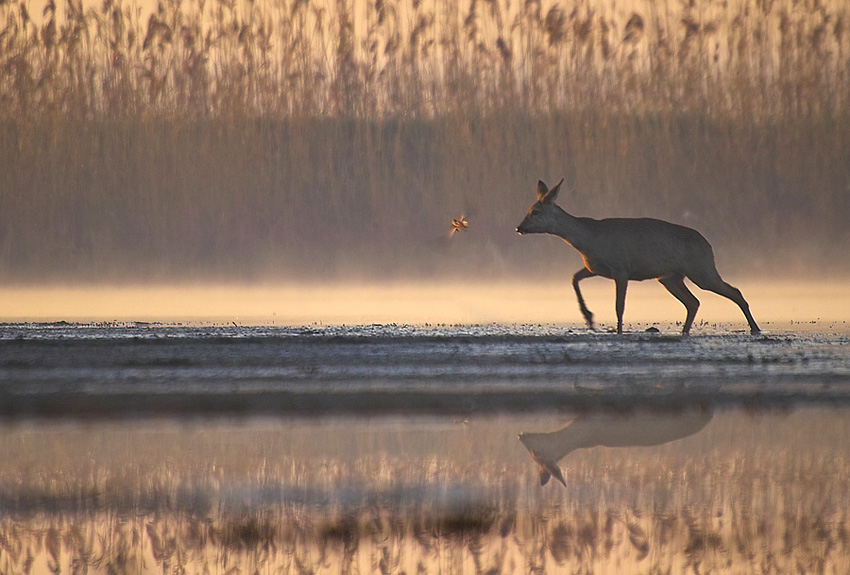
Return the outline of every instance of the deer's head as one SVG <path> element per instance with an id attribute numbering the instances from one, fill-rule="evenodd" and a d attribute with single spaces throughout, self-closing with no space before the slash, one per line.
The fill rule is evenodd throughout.
<path id="1" fill-rule="evenodd" d="M 543 181 L 538 181 L 537 200 L 531 207 L 523 220 L 516 229 L 519 234 L 540 233 L 549 233 L 555 223 L 555 219 L 559 210 L 554 202 L 557 196 L 560 187 L 564 180 L 562 180 L 550 190 Z"/>

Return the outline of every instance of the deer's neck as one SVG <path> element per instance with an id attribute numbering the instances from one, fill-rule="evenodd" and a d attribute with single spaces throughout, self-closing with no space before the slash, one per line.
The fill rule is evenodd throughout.
<path id="1" fill-rule="evenodd" d="M 523 434 L 522 440 L 526 447 L 543 460 L 556 462 L 577 449 L 594 445 L 592 434 L 580 420 L 574 420 L 558 431 L 547 433 L 539 433 Z"/>
<path id="2" fill-rule="evenodd" d="M 566 212 L 562 208 L 558 207 L 556 219 L 556 224 L 553 228 L 550 233 L 561 238 L 581 252 L 592 240 L 592 233 L 584 221 Z"/>

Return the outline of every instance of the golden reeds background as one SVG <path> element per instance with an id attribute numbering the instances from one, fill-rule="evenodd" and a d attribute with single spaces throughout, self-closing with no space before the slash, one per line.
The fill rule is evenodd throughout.
<path id="1" fill-rule="evenodd" d="M 33 15 L 31 3 L 0 1 L 0 276 L 4 282 L 52 279 L 401 277 L 439 274 L 447 267 L 477 274 L 518 274 L 540 266 L 551 274 L 573 271 L 560 244 L 517 239 L 512 231 L 532 199 L 536 179 L 565 179 L 576 192 L 562 196 L 561 205 L 583 216 L 659 216 L 700 229 L 714 244 L 723 269 L 759 275 L 812 272 L 840 275 L 848 272 L 850 188 L 850 5 L 810 0 L 639 3 L 484 0 L 258 0 L 241 5 L 231 0 L 162 0 L 148 13 L 129 0 L 105 0 L 100 6 L 51 0 Z M 447 244 L 441 238 L 459 214 L 467 213 L 471 229 Z"/>

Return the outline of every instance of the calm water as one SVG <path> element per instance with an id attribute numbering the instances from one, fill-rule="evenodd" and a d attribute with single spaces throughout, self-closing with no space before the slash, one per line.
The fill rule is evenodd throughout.
<path id="1" fill-rule="evenodd" d="M 111 324 L 98 326 L 59 323 L 0 326 L 0 415 L 11 417 L 119 417 L 180 414 L 227 415 L 386 415 L 390 413 L 452 415 L 600 406 L 679 405 L 705 401 L 762 406 L 809 401 L 845 401 L 850 399 L 850 335 L 840 331 L 776 332 L 756 337 L 722 326 L 698 337 L 685 338 L 657 333 L 636 332 L 622 337 L 560 327 L 501 325 L 438 327 L 383 325 L 352 327 L 267 327 L 205 326 L 181 327 L 151 324 Z"/>
<path id="2" fill-rule="evenodd" d="M 3 324 L 0 340 L 0 573 L 650 573 L 846 573 L 850 568 L 850 339 L 841 329 L 770 331 L 756 338 L 721 325 L 690 339 L 639 331 L 622 337 L 561 327 L 502 325 L 467 326 L 253 327 L 127 323 L 96 325 L 62 324 Z"/>

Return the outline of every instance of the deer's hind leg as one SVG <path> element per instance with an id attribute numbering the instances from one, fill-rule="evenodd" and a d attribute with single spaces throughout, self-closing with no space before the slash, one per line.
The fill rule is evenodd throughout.
<path id="1" fill-rule="evenodd" d="M 657 279 L 677 300 L 684 304 L 687 310 L 687 315 L 682 332 L 683 335 L 688 335 L 697 312 L 700 305 L 699 301 L 687 287 L 684 282 L 684 276 L 681 275 L 667 276 Z"/>
<path id="2" fill-rule="evenodd" d="M 579 282 L 584 279 L 597 275 L 586 268 L 582 268 L 573 275 L 572 284 L 577 297 L 580 309 L 590 329 L 594 329 L 593 315 L 588 308 L 587 308 L 579 287 Z"/>
<path id="3" fill-rule="evenodd" d="M 760 334 L 760 329 L 756 323 L 751 313 L 747 302 L 740 291 L 733 286 L 722 280 L 721 276 L 715 271 L 714 276 L 709 278 L 697 278 L 689 276 L 692 281 L 702 289 L 713 292 L 729 299 L 736 303 L 742 311 L 749 325 L 752 335 Z"/>

